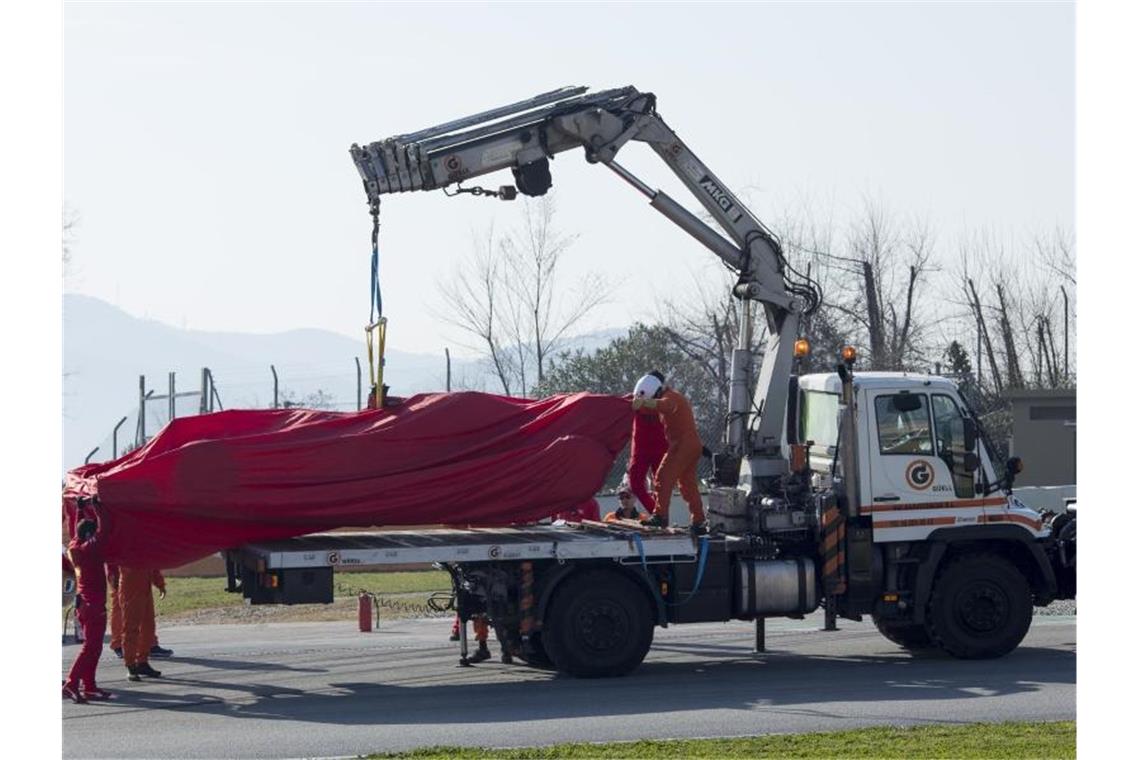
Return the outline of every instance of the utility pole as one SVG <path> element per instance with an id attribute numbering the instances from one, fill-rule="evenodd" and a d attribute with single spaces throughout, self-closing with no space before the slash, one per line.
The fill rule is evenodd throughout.
<path id="1" fill-rule="evenodd" d="M 176 416 L 176 401 L 175 376 L 175 372 L 168 372 L 168 421 L 173 421 Z"/>
<path id="2" fill-rule="evenodd" d="M 446 346 L 445 348 L 446 368 L 446 391 L 451 392 L 451 362 L 449 350 Z"/>

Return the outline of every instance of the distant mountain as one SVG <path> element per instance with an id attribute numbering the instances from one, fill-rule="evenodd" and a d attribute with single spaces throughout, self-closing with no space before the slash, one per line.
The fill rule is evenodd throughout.
<path id="1" fill-rule="evenodd" d="M 91 450 L 99 446 L 91 461 L 110 460 L 114 448 L 112 429 L 121 418 L 128 417 L 118 430 L 118 452 L 136 439 L 140 374 L 146 377 L 146 390 L 162 396 L 168 392 L 168 373 L 174 372 L 176 393 L 200 391 L 202 367 L 210 367 L 223 408 L 271 407 L 273 400 L 272 363 L 277 369 L 279 401 L 314 402 L 339 410 L 357 409 L 357 373 L 355 359 L 360 359 L 362 393 L 368 393 L 368 371 L 363 342 L 327 330 L 301 329 L 272 334 L 224 333 L 181 329 L 152 320 L 135 317 L 99 299 L 79 294 L 64 294 L 64 470 L 82 463 Z M 445 390 L 446 370 L 444 355 L 386 351 L 385 382 L 401 395 Z M 453 386 L 494 390 L 495 385 L 479 361 L 452 357 Z M 592 332 L 567 341 L 566 348 L 593 351 L 626 331 L 616 329 Z M 170 419 L 166 400 L 146 403 L 145 430 L 150 436 Z M 197 414 L 200 395 L 178 398 L 176 415 Z"/>

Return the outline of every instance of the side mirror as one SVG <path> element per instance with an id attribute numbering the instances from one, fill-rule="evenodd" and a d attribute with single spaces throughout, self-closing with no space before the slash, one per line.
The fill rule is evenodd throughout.
<path id="1" fill-rule="evenodd" d="M 978 434 L 977 424 L 973 419 L 963 418 L 963 438 L 965 451 L 972 452 L 976 449 Z"/>
<path id="2" fill-rule="evenodd" d="M 1022 460 L 1018 457 L 1011 457 L 1006 461 L 1005 488 L 1007 491 L 1012 490 L 1017 474 L 1021 472 L 1023 468 Z"/>
<path id="3" fill-rule="evenodd" d="M 980 459 L 974 452 L 968 451 L 963 455 L 962 466 L 966 473 L 973 473 L 977 471 L 980 465 Z"/>

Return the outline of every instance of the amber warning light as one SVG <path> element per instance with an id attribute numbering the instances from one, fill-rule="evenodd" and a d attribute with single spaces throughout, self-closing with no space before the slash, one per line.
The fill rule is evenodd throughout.
<path id="1" fill-rule="evenodd" d="M 806 357 L 810 352 L 810 343 L 805 339 L 800 339 L 795 341 L 794 346 L 794 357 L 798 359 Z"/>
<path id="2" fill-rule="evenodd" d="M 855 361 L 857 356 L 855 348 L 852 346 L 845 346 L 842 350 L 841 354 L 843 361 L 850 364 Z"/>

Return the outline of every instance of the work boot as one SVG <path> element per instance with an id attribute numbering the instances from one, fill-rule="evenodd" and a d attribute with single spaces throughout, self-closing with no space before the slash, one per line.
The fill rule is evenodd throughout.
<path id="1" fill-rule="evenodd" d="M 706 520 L 699 523 L 695 523 L 690 526 L 690 533 L 695 536 L 708 535 L 708 524 Z"/>
<path id="2" fill-rule="evenodd" d="M 453 642 L 457 642 L 460 640 L 460 636 L 458 632 L 452 632 L 449 637 L 449 641 Z"/>
<path id="3" fill-rule="evenodd" d="M 667 526 L 664 520 L 658 515 L 654 514 L 643 522 L 643 525 L 649 527 L 663 528 Z"/>
<path id="4" fill-rule="evenodd" d="M 145 676 L 152 678 L 160 678 L 162 675 L 160 671 L 156 670 L 150 666 L 149 662 L 144 662 L 137 665 L 135 669 L 138 675 Z"/>
<path id="5" fill-rule="evenodd" d="M 469 658 L 473 662 L 479 662 L 484 661 L 490 658 L 491 654 L 485 642 L 480 642 L 477 651 Z"/>
<path id="6" fill-rule="evenodd" d="M 83 691 L 83 696 L 88 700 L 97 700 L 101 701 L 105 700 L 109 700 L 113 698 L 113 694 L 106 690 L 96 687 L 86 688 Z"/>
<path id="7" fill-rule="evenodd" d="M 142 680 L 138 670 L 137 666 L 131 665 L 127 665 L 128 675 L 128 680 L 132 682 L 139 682 Z"/>
<path id="8" fill-rule="evenodd" d="M 116 648 L 112 648 L 112 652 L 114 653 L 115 657 L 119 659 L 123 659 L 123 650 L 121 646 Z"/>
<path id="9" fill-rule="evenodd" d="M 165 648 L 156 643 L 149 651 L 150 656 L 162 658 L 168 658 L 172 656 L 173 652 L 171 649 Z"/>
<path id="10" fill-rule="evenodd" d="M 86 703 L 87 700 L 80 691 L 78 685 L 70 685 L 65 682 L 62 687 L 62 696 L 71 700 L 77 704 L 81 704 Z"/>

